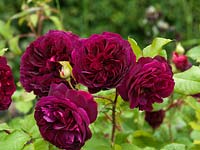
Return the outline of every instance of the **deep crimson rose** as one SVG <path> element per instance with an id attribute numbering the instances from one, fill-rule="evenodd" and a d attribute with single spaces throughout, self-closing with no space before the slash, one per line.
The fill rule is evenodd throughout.
<path id="1" fill-rule="evenodd" d="M 12 100 L 11 97 L 14 92 L 16 89 L 14 82 L 14 80 L 11 69 L 7 64 L 6 58 L 1 56 L 0 57 L 0 110 L 4 110 L 8 109 L 8 108 L 10 105 Z"/>
<path id="2" fill-rule="evenodd" d="M 162 123 L 164 119 L 165 115 L 165 111 L 163 110 L 158 110 L 160 111 L 155 111 L 151 112 L 147 111 L 145 113 L 145 119 L 152 128 L 154 128 L 154 129 L 159 127 Z"/>
<path id="3" fill-rule="evenodd" d="M 93 34 L 90 38 L 86 39 L 82 39 L 83 47 L 81 47 L 75 51 L 72 52 L 72 58 L 74 65 L 73 70 L 73 74 L 77 81 L 88 87 L 88 88 L 91 93 L 95 93 L 101 90 L 105 90 L 116 87 L 124 76 L 129 70 L 132 64 L 134 64 L 136 60 L 135 56 L 128 42 L 128 41 L 122 39 L 122 37 L 118 34 L 108 32 L 104 32 L 101 34 Z"/>
<path id="4" fill-rule="evenodd" d="M 188 58 L 186 55 L 182 55 L 177 53 L 178 52 L 173 52 L 172 59 L 172 60 L 178 70 L 179 68 L 180 71 L 184 71 L 190 68 L 192 65 L 193 64 L 189 63 Z"/>
<path id="5" fill-rule="evenodd" d="M 78 36 L 75 35 L 69 32 L 60 31 L 52 30 L 37 39 L 28 46 L 21 59 L 20 70 L 20 81 L 25 89 L 29 92 L 34 91 L 34 95 L 35 94 L 39 96 L 44 96 L 48 95 L 49 88 L 52 82 L 53 83 L 59 83 L 63 82 L 63 83 L 67 84 L 66 80 L 60 77 L 60 72 L 62 68 L 62 65 L 58 62 L 63 61 L 70 61 L 71 63 L 71 52 L 78 46 L 80 42 L 77 40 L 79 40 Z"/>
<path id="6" fill-rule="evenodd" d="M 35 119 L 39 128 L 41 134 L 43 138 L 58 147 L 62 149 L 71 150 L 79 150 L 84 145 L 85 141 L 91 138 L 91 132 L 89 128 L 89 124 L 95 121 L 97 114 L 97 104 L 94 100 L 91 94 L 83 91 L 78 91 L 72 90 L 67 88 L 65 84 L 61 83 L 62 84 L 52 84 L 50 90 L 49 95 L 44 97 L 40 98 L 36 105 L 35 112 Z"/>
<path id="7" fill-rule="evenodd" d="M 164 58 L 160 56 L 157 56 L 153 58 L 147 57 L 141 57 L 136 64 L 132 67 L 130 71 L 121 83 L 119 87 L 117 88 L 119 93 L 125 101 L 129 101 L 130 103 L 130 108 L 134 108 L 138 106 L 140 110 L 152 111 L 152 104 L 156 102 L 159 103 L 163 102 L 162 98 L 168 97 L 172 92 L 174 88 L 174 81 L 172 77 L 172 73 L 171 68 L 167 62 Z"/>

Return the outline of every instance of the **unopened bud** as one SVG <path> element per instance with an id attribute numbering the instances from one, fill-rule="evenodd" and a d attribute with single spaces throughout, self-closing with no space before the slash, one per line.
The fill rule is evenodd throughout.
<path id="1" fill-rule="evenodd" d="M 71 75 L 72 69 L 71 65 L 70 64 L 68 61 L 62 61 L 58 62 L 62 65 L 62 67 L 60 71 L 60 77 L 64 79 L 69 79 Z"/>
<path id="2" fill-rule="evenodd" d="M 175 50 L 178 54 L 184 54 L 185 50 L 181 44 L 182 43 L 178 43 Z"/>

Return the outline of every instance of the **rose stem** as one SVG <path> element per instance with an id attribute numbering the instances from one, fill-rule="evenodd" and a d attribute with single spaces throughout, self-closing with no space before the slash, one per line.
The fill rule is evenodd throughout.
<path id="1" fill-rule="evenodd" d="M 113 103 L 112 99 L 102 96 L 96 95 L 95 95 L 92 97 L 99 98 L 103 99 L 108 100 L 108 101 Z"/>
<path id="2" fill-rule="evenodd" d="M 116 125 L 116 107 L 118 95 L 117 90 L 116 91 L 115 98 L 113 102 L 112 113 L 112 127 L 111 142 L 112 146 L 114 146 L 115 137 Z"/>

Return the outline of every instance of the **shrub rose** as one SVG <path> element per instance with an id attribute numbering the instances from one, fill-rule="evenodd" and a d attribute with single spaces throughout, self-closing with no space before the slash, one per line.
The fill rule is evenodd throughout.
<path id="1" fill-rule="evenodd" d="M 180 56 L 177 52 L 173 52 L 172 58 L 172 62 L 175 64 L 176 68 L 180 70 L 180 71 L 184 71 L 190 68 L 192 66 L 191 62 L 190 64 L 186 55 L 181 55 L 180 53 Z"/>
<path id="2" fill-rule="evenodd" d="M 153 58 L 147 57 L 143 57 L 139 59 L 137 63 L 133 66 L 118 88 L 117 88 L 119 93 L 125 101 L 129 101 L 130 103 L 130 108 L 134 108 L 138 106 L 140 110 L 152 111 L 152 104 L 155 102 L 160 103 L 164 100 L 161 99 L 170 95 L 173 90 L 174 86 L 174 81 L 172 77 L 172 73 L 171 68 L 167 62 L 164 58 L 160 56 L 157 56 Z"/>
<path id="3" fill-rule="evenodd" d="M 49 88 L 52 82 L 53 83 L 60 83 L 62 82 L 67 84 L 66 80 L 61 77 L 59 71 L 61 71 L 62 67 L 62 65 L 58 62 L 61 61 L 71 61 L 71 53 L 75 48 L 75 47 L 79 45 L 78 38 L 79 37 L 69 32 L 60 31 L 52 30 L 37 39 L 28 46 L 21 59 L 20 70 L 20 80 L 24 88 L 29 92 L 34 91 L 34 95 L 35 94 L 39 96 L 44 96 L 48 95 Z"/>
<path id="4" fill-rule="evenodd" d="M 8 109 L 8 108 L 10 105 L 12 100 L 11 99 L 12 94 L 13 94 L 16 89 L 14 82 L 14 80 L 11 69 L 7 64 L 6 58 L 1 56 L 0 57 L 0 110 L 4 110 Z"/>
<path id="5" fill-rule="evenodd" d="M 95 93 L 101 90 L 106 90 L 117 86 L 126 73 L 128 72 L 132 64 L 134 64 L 136 59 L 134 54 L 128 42 L 128 41 L 122 39 L 122 37 L 118 34 L 106 32 L 101 33 L 103 34 L 93 34 L 90 38 L 81 40 L 84 46 L 72 52 L 72 58 L 74 65 L 73 70 L 73 74 L 77 81 L 88 87 L 88 88 L 91 93 Z"/>
<path id="6" fill-rule="evenodd" d="M 165 115 L 165 111 L 164 110 L 160 110 L 158 111 L 148 112 L 147 110 L 145 113 L 145 119 L 148 123 L 153 129 L 158 128 L 162 123 L 164 119 Z"/>
<path id="7" fill-rule="evenodd" d="M 40 98 L 36 105 L 35 112 L 35 118 L 41 134 L 43 138 L 58 147 L 62 149 L 73 150 L 79 150 L 84 145 L 85 141 L 91 138 L 91 132 L 89 128 L 89 124 L 95 121 L 97 114 L 97 104 L 93 99 L 92 95 L 86 92 L 82 91 L 77 91 L 69 89 L 62 83 L 58 85 L 56 84 L 52 84 L 50 90 L 49 95 L 44 97 Z"/>

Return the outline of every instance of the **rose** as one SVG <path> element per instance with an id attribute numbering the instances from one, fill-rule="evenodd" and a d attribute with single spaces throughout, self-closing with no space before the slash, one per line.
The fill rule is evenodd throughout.
<path id="1" fill-rule="evenodd" d="M 162 123 L 164 119 L 165 115 L 165 111 L 164 110 L 160 110 L 158 111 L 148 112 L 147 110 L 145 113 L 145 119 L 152 128 L 154 128 L 154 129 L 159 127 Z"/>
<path id="2" fill-rule="evenodd" d="M 67 32 L 52 30 L 37 39 L 28 46 L 21 59 L 20 68 L 20 81 L 25 89 L 25 90 L 29 92 L 34 91 L 34 95 L 35 94 L 39 96 L 44 96 L 48 95 L 49 88 L 52 82 L 53 83 L 59 83 L 63 82 L 63 83 L 67 84 L 66 80 L 62 77 L 65 77 L 64 70 L 62 70 L 62 63 L 65 61 L 70 61 L 71 63 L 71 52 L 80 44 L 78 40 L 79 40 L 78 36 L 75 35 L 69 32 Z"/>
<path id="3" fill-rule="evenodd" d="M 173 52 L 172 58 L 172 62 L 175 64 L 176 68 L 180 70 L 180 71 L 184 71 L 190 68 L 192 66 L 191 62 L 190 64 L 186 55 L 183 55 L 176 53 L 178 52 Z"/>
<path id="4" fill-rule="evenodd" d="M 101 90 L 105 90 L 116 87 L 120 82 L 124 76 L 130 69 L 131 65 L 135 63 L 135 56 L 129 44 L 126 40 L 123 40 L 119 34 L 112 33 L 108 32 L 104 32 L 101 34 L 93 34 L 90 38 L 86 39 L 82 39 L 83 46 L 75 51 L 72 52 L 72 59 L 74 64 L 73 69 L 73 74 L 77 81 L 88 87 L 88 88 L 91 93 L 95 93 Z"/>
<path id="5" fill-rule="evenodd" d="M 13 94 L 16 89 L 14 82 L 14 80 L 11 69 L 7 64 L 6 58 L 1 56 L 0 57 L 0 110 L 4 110 L 8 109 L 8 108 L 10 105 L 12 100 L 11 99 L 12 94 Z"/>
<path id="6" fill-rule="evenodd" d="M 172 73 L 171 68 L 167 62 L 164 58 L 160 56 L 157 56 L 153 58 L 147 57 L 141 57 L 136 64 L 132 67 L 130 71 L 121 83 L 117 89 L 119 93 L 125 101 L 129 101 L 130 103 L 130 108 L 134 108 L 138 106 L 140 110 L 152 111 L 152 104 L 156 102 L 159 103 L 163 102 L 162 98 L 167 97 L 170 95 L 173 90 L 174 86 L 174 81 L 172 77 Z"/>
<path id="7" fill-rule="evenodd" d="M 58 85 L 56 84 L 52 84 L 50 90 L 49 95 L 44 97 L 40 98 L 36 105 L 35 112 L 35 119 L 39 128 L 41 134 L 43 138 L 58 147 L 62 149 L 73 150 L 79 150 L 84 145 L 85 141 L 91 138 L 91 132 L 88 126 L 90 123 L 94 122 L 97 116 L 97 104 L 93 99 L 92 95 L 86 92 L 82 91 L 77 91 L 69 89 L 62 83 Z"/>

